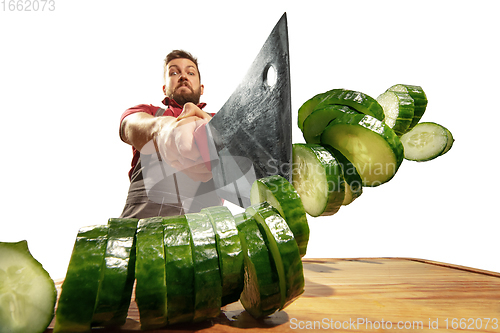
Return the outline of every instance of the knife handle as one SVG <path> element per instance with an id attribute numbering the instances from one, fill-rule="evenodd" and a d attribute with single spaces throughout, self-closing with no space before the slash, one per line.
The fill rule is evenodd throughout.
<path id="1" fill-rule="evenodd" d="M 210 156 L 207 139 L 206 127 L 206 123 L 203 123 L 196 128 L 193 134 L 194 138 L 194 140 L 196 144 L 204 162 L 208 170 L 211 171 L 211 167 Z"/>

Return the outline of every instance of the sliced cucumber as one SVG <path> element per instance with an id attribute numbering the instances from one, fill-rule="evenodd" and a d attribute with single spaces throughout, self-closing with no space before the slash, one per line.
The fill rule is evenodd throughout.
<path id="1" fill-rule="evenodd" d="M 92 326 L 116 327 L 125 324 L 131 300 L 132 291 L 135 278 L 135 237 L 138 221 L 138 219 L 118 219 L 112 218 L 108 220 L 108 238 L 98 294 L 93 316 Z"/>
<path id="2" fill-rule="evenodd" d="M 388 126 L 392 128 L 397 135 L 400 136 L 407 132 L 414 117 L 414 100 L 408 93 L 391 91 L 386 91 L 377 97 L 377 100 L 382 107 L 385 115 L 384 121 Z"/>
<path id="3" fill-rule="evenodd" d="M 291 183 L 283 177 L 279 175 L 274 175 L 256 180 L 252 185 L 250 196 L 251 202 L 253 205 L 264 202 L 267 202 L 277 209 L 278 211 L 288 224 L 294 235 L 296 241 L 298 245 L 301 256 L 306 254 L 310 231 L 305 210 L 301 198 Z"/>
<path id="4" fill-rule="evenodd" d="M 441 154 L 442 155 L 446 153 L 452 148 L 454 141 L 454 139 L 452 134 L 446 127 L 445 129 L 447 133 L 447 139 L 448 137 L 447 144 L 447 145 L 445 149 Z"/>
<path id="5" fill-rule="evenodd" d="M 334 89 L 327 92 L 327 96 L 323 98 L 321 102 L 317 104 L 315 108 L 319 109 L 327 105 L 334 105 L 336 104 L 349 106 L 359 112 L 374 117 L 379 120 L 384 120 L 384 113 L 382 108 L 380 104 L 375 99 L 368 95 L 357 91 L 345 89 Z"/>
<path id="6" fill-rule="evenodd" d="M 355 115 L 347 114 L 332 121 L 323 133 L 321 138 L 322 144 L 328 145 L 338 150 L 350 161 L 354 164 L 362 180 L 363 186 L 378 186 L 390 180 L 396 173 L 404 158 L 403 146 L 399 138 L 391 128 L 380 120 L 368 115 Z"/>
<path id="7" fill-rule="evenodd" d="M 270 315 L 279 310 L 281 303 L 281 295 L 279 281 L 277 271 L 266 244 L 254 218 L 244 212 L 234 216 L 238 231 L 244 256 L 244 287 L 240 297 L 240 301 L 247 312 L 251 314 L 254 318 L 259 318 Z"/>
<path id="8" fill-rule="evenodd" d="M 222 283 L 222 296 L 221 305 L 223 306 L 238 301 L 243 288 L 243 255 L 239 237 L 234 218 L 230 210 L 225 206 L 216 206 L 202 209 L 201 212 L 208 216 L 215 232 L 219 260 L 219 264 Z"/>
<path id="9" fill-rule="evenodd" d="M 420 86 L 412 85 L 401 84 L 397 84 L 389 88 L 388 91 L 392 91 L 399 92 L 408 93 L 414 101 L 414 115 L 411 123 L 408 129 L 412 129 L 420 120 L 425 112 L 428 102 L 426 95 L 422 88 Z"/>
<path id="10" fill-rule="evenodd" d="M 190 213 L 185 215 L 190 228 L 192 240 L 193 263 L 195 270 L 195 300 L 193 321 L 197 322 L 218 316 L 220 312 L 222 292 L 222 288 L 215 234 L 211 223 L 207 215 L 200 213 Z"/>
<path id="11" fill-rule="evenodd" d="M 166 302 L 167 296 L 165 258 L 163 240 L 164 236 L 163 232 L 163 219 L 160 217 L 152 217 L 139 220 L 137 234 L 135 275 L 136 279 L 135 297 L 140 317 L 141 329 L 153 329 L 163 327 L 167 325 L 167 306 Z"/>
<path id="12" fill-rule="evenodd" d="M 91 328 L 91 324 L 98 291 L 107 243 L 108 225 L 95 225 L 81 228 L 78 232 L 68 267 L 65 279 L 62 285 L 62 290 L 58 302 L 55 319 L 56 317 L 53 333 L 89 332 Z"/>
<path id="13" fill-rule="evenodd" d="M 5 333 L 44 333 L 54 316 L 54 310 L 56 302 L 57 294 L 54 282 L 48 273 L 38 261 L 33 257 L 28 248 L 26 240 L 12 243 L 0 242 L 0 332 Z"/>
<path id="14" fill-rule="evenodd" d="M 292 182 L 294 187 L 299 195 L 306 212 L 313 217 L 329 215 L 335 214 L 340 208 L 343 202 L 345 194 L 345 188 L 343 175 L 341 167 L 334 156 L 324 146 L 317 144 L 293 144 Z"/>
<path id="15" fill-rule="evenodd" d="M 362 194 L 363 188 L 362 184 L 362 180 L 357 171 L 355 166 L 339 151 L 329 146 L 325 146 L 335 157 L 337 161 L 338 161 L 342 168 L 342 172 L 345 183 L 345 195 L 343 200 L 342 205 L 347 205 L 351 203 Z"/>
<path id="16" fill-rule="evenodd" d="M 327 105 L 320 108 L 314 110 L 305 120 L 303 124 L 303 135 L 306 143 L 320 143 L 321 135 L 323 131 L 331 120 L 335 119 L 345 113 L 358 113 L 353 109 L 344 105 Z"/>
<path id="17" fill-rule="evenodd" d="M 298 126 L 302 131 L 303 129 L 303 124 L 305 120 L 314 110 L 319 103 L 323 101 L 323 99 L 327 96 L 329 92 L 323 92 L 325 93 L 318 94 L 314 96 L 308 100 L 299 108 L 298 113 Z"/>
<path id="18" fill-rule="evenodd" d="M 269 203 L 265 202 L 259 204 L 250 206 L 246 209 L 246 213 L 250 214 L 257 222 L 257 223 L 274 261 L 278 275 L 281 295 L 280 310 L 286 307 L 304 292 L 304 278 L 301 258 L 298 247 L 292 232 L 283 218 Z"/>
<path id="19" fill-rule="evenodd" d="M 426 161 L 431 160 L 443 154 L 448 146 L 448 133 L 445 127 L 432 122 L 423 122 L 417 124 L 413 129 L 402 136 L 401 141 L 404 147 L 404 157 L 409 160 L 418 161 Z"/>
<path id="20" fill-rule="evenodd" d="M 195 298 L 194 283 L 194 269 L 191 243 L 192 245 L 190 230 L 185 215 L 179 216 L 164 217 L 164 236 L 165 256 L 166 274 L 167 296 L 167 319 L 169 324 L 192 322 L 194 315 L 194 302 Z"/>

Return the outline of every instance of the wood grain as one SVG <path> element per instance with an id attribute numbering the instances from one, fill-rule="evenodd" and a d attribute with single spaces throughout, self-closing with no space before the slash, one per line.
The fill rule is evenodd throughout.
<path id="1" fill-rule="evenodd" d="M 464 330 L 478 332 L 500 332 L 500 273 L 479 270 L 471 268 L 425 260 L 406 258 L 358 258 L 354 259 L 303 259 L 306 283 L 305 292 L 301 297 L 284 310 L 264 319 L 256 320 L 246 313 L 239 302 L 224 307 L 219 317 L 203 323 L 170 326 L 166 329 L 147 332 L 234 332 L 242 328 L 249 329 L 264 329 L 271 332 L 301 331 L 306 329 L 350 331 L 354 332 L 397 331 L 414 332 L 419 331 L 448 332 L 460 330 L 460 324 Z M 135 302 L 132 302 L 126 324 L 118 332 L 136 332 L 140 330 L 139 317 Z M 45 333 L 52 333 L 52 324 Z M 107 332 L 102 329 L 92 329 L 97 332 Z M 59 289 L 62 281 L 57 283 Z"/>

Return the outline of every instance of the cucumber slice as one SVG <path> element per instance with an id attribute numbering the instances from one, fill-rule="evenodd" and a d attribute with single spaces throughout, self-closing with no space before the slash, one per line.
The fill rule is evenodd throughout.
<path id="1" fill-rule="evenodd" d="M 112 218 L 108 220 L 108 238 L 98 294 L 93 316 L 92 326 L 116 327 L 125 324 L 131 300 L 132 291 L 135 278 L 135 237 L 138 221 L 138 219 L 120 219 Z"/>
<path id="2" fill-rule="evenodd" d="M 323 99 L 327 96 L 329 92 L 323 92 L 325 93 L 318 94 L 314 96 L 308 100 L 299 108 L 298 113 L 298 126 L 302 131 L 303 129 L 303 124 L 305 120 L 314 110 L 319 103 L 323 101 Z"/>
<path id="3" fill-rule="evenodd" d="M 340 208 L 344 199 L 345 193 L 345 188 L 343 175 L 341 167 L 334 156 L 324 147 L 318 144 L 293 144 L 292 182 L 300 197 L 306 212 L 313 217 L 329 215 L 335 214 Z"/>
<path id="4" fill-rule="evenodd" d="M 448 137 L 447 145 L 443 152 L 440 154 L 443 155 L 449 151 L 452 147 L 454 142 L 454 139 L 452 134 L 446 127 L 445 129 L 447 133 L 447 139 Z"/>
<path id="5" fill-rule="evenodd" d="M 386 91 L 377 97 L 377 100 L 382 107 L 385 115 L 384 121 L 388 126 L 392 128 L 397 135 L 400 136 L 406 133 L 414 117 L 414 99 L 407 93 L 402 92 Z"/>
<path id="6" fill-rule="evenodd" d="M 240 240 L 236 227 L 234 218 L 229 208 L 222 206 L 217 206 L 202 209 L 201 212 L 208 216 L 215 232 L 221 278 L 222 282 L 222 296 L 221 305 L 223 306 L 238 301 L 243 288 L 243 255 L 241 247 Z"/>
<path id="7" fill-rule="evenodd" d="M 420 86 L 412 85 L 401 84 L 397 84 L 389 88 L 388 91 L 392 91 L 399 92 L 408 93 L 414 101 L 414 115 L 408 130 L 412 129 L 420 120 L 425 112 L 428 102 L 426 95 L 422 88 Z"/>
<path id="8" fill-rule="evenodd" d="M 445 127 L 432 122 L 423 122 L 417 124 L 413 129 L 402 136 L 401 141 L 404 147 L 404 157 L 408 160 L 417 161 L 421 162 L 431 160 L 441 155 L 446 149 L 448 145 L 448 134 Z"/>
<path id="9" fill-rule="evenodd" d="M 221 280 L 219 269 L 219 262 L 216 244 L 215 234 L 209 218 L 205 214 L 199 213 L 190 213 L 185 215 L 190 228 L 193 245 L 192 243 L 193 262 L 195 270 L 195 300 L 193 321 L 197 322 L 218 316 L 220 312 L 222 291 Z"/>
<path id="10" fill-rule="evenodd" d="M 331 120 L 335 119 L 345 113 L 357 113 L 355 110 L 347 106 L 341 105 L 326 105 L 319 109 L 315 109 L 305 120 L 303 126 L 303 134 L 304 138 L 307 143 L 320 143 L 321 135 L 323 131 Z"/>
<path id="11" fill-rule="evenodd" d="M 38 261 L 33 257 L 28 248 L 27 241 L 23 241 L 11 243 L 4 242 L 0 242 L 0 332 L 19 333 L 24 333 L 29 332 L 36 333 L 40 333 L 44 332 L 54 317 L 54 310 L 56 302 L 57 294 L 54 282 L 48 273 Z"/>
<path id="12" fill-rule="evenodd" d="M 190 230 L 185 215 L 177 216 L 165 217 L 163 221 L 164 225 L 164 238 L 167 292 L 167 319 L 169 324 L 192 322 L 194 315 L 194 302 L 195 298 L 194 283 L 194 269 L 191 243 L 192 245 Z"/>
<path id="13" fill-rule="evenodd" d="M 304 279 L 302 262 L 297 243 L 288 225 L 281 215 L 267 202 L 264 202 L 259 204 L 250 206 L 246 209 L 246 213 L 251 215 L 256 221 L 274 261 L 278 275 L 281 297 L 280 310 L 286 307 L 304 292 Z"/>
<path id="14" fill-rule="evenodd" d="M 141 329 L 153 329 L 163 327 L 167 325 L 167 307 L 166 300 L 167 294 L 165 260 L 163 240 L 164 236 L 163 231 L 163 219 L 160 217 L 152 217 L 139 220 L 138 225 L 136 245 L 136 261 L 135 274 L 136 280 L 135 297 L 140 317 Z"/>
<path id="15" fill-rule="evenodd" d="M 81 228 L 78 232 L 68 267 L 65 279 L 62 285 L 62 290 L 58 302 L 55 319 L 56 317 L 53 333 L 84 332 L 89 332 L 91 328 L 91 324 L 99 287 L 107 243 L 108 225 L 95 225 Z"/>
<path id="16" fill-rule="evenodd" d="M 291 183 L 283 177 L 279 175 L 274 175 L 256 180 L 252 185 L 250 196 L 251 202 L 253 205 L 264 202 L 267 202 L 278 210 L 278 211 L 285 220 L 292 231 L 299 248 L 300 255 L 303 256 L 306 254 L 310 231 L 305 210 L 301 198 Z"/>
<path id="17" fill-rule="evenodd" d="M 362 194 L 363 188 L 362 184 L 362 180 L 357 171 L 355 166 L 339 151 L 329 146 L 325 146 L 335 157 L 341 166 L 342 170 L 343 177 L 345 182 L 345 195 L 343 200 L 342 205 L 347 205 L 351 203 Z"/>
<path id="18" fill-rule="evenodd" d="M 375 99 L 368 95 L 358 91 L 343 89 L 334 89 L 327 92 L 327 97 L 324 97 L 322 101 L 316 105 L 315 109 L 319 109 L 327 105 L 333 105 L 337 104 L 349 106 L 359 112 L 364 114 L 369 115 L 383 122 L 385 116 L 382 108 L 380 104 Z"/>
<path id="19" fill-rule="evenodd" d="M 279 310 L 281 303 L 281 295 L 278 276 L 274 263 L 255 219 L 244 212 L 234 216 L 239 235 L 244 257 L 244 287 L 240 297 L 240 301 L 246 311 L 255 318 L 260 318 L 270 315 Z"/>
<path id="20" fill-rule="evenodd" d="M 347 114 L 332 121 L 323 133 L 321 138 L 322 144 L 328 145 L 338 150 L 354 165 L 362 180 L 363 186 L 378 186 L 390 180 L 396 173 L 404 158 L 403 146 L 399 138 L 391 128 L 383 122 L 369 115 L 355 115 Z"/>

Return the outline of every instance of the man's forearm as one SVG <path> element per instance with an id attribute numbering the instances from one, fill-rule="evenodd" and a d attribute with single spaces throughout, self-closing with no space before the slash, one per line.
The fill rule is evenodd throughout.
<path id="1" fill-rule="evenodd" d="M 123 119 L 121 130 L 121 136 L 123 141 L 131 145 L 140 151 L 146 154 L 154 153 L 154 148 L 152 145 L 152 140 L 165 124 L 176 120 L 172 116 L 156 117 L 144 112 L 138 112 L 130 115 Z"/>

